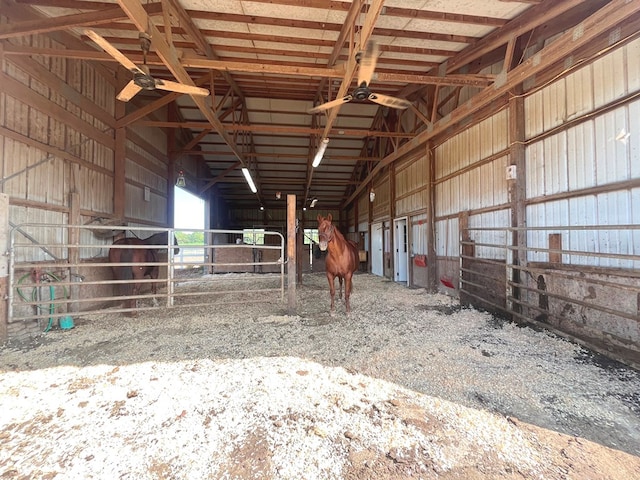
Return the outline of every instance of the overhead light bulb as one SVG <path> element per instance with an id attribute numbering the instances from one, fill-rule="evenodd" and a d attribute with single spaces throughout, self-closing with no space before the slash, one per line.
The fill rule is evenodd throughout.
<path id="1" fill-rule="evenodd" d="M 315 197 L 311 202 L 310 204 L 310 208 L 314 208 L 318 201 L 317 197 L 316 199 Z"/>
<path id="2" fill-rule="evenodd" d="M 256 193 L 257 189 L 254 183 L 250 173 L 248 169 L 244 167 L 243 166 L 242 171 L 242 172 L 252 192 L 252 193 Z"/>
<path id="3" fill-rule="evenodd" d="M 370 191 L 369 196 L 370 202 L 374 202 L 376 194 L 375 193 L 373 189 L 373 187 Z"/>
<path id="4" fill-rule="evenodd" d="M 181 170 L 180 170 L 177 177 L 175 186 L 183 188 L 186 186 L 186 180 L 184 174 L 185 173 Z"/>
<path id="5" fill-rule="evenodd" d="M 313 161 L 312 166 L 314 168 L 315 168 L 319 165 L 322 160 L 327 147 L 329 142 L 329 138 L 323 138 L 319 146 L 316 154 Z"/>

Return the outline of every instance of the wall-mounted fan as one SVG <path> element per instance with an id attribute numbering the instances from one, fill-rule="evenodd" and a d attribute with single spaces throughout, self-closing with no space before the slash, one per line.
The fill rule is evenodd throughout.
<path id="1" fill-rule="evenodd" d="M 399 109 L 406 109 L 412 104 L 407 100 L 371 92 L 369 87 L 376 65 L 379 54 L 379 49 L 377 43 L 370 40 L 367 44 L 365 51 L 356 53 L 356 61 L 359 65 L 358 78 L 358 86 L 352 93 L 340 98 L 322 104 L 308 110 L 308 113 L 318 113 L 349 102 L 355 99 L 361 101 L 368 99 L 373 102 L 388 107 Z"/>
<path id="2" fill-rule="evenodd" d="M 193 95 L 208 96 L 210 92 L 207 89 L 171 81 L 153 78 L 150 74 L 146 61 L 151 44 L 151 39 L 149 35 L 145 33 L 140 33 L 139 37 L 142 51 L 143 51 L 143 64 L 140 68 L 136 65 L 104 38 L 92 30 L 85 30 L 85 34 L 116 60 L 133 74 L 133 78 L 120 92 L 117 96 L 119 101 L 127 102 L 142 90 L 153 90 L 157 89 Z"/>

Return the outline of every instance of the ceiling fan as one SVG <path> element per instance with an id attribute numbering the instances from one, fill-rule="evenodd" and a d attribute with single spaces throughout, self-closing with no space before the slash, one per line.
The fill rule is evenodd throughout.
<path id="1" fill-rule="evenodd" d="M 116 98 L 121 101 L 127 102 L 142 90 L 153 90 L 157 89 L 162 90 L 193 95 L 208 96 L 210 92 L 207 89 L 171 81 L 153 78 L 149 72 L 149 68 L 146 63 L 147 56 L 151 45 L 151 37 L 146 33 L 140 33 L 139 36 L 144 62 L 140 68 L 136 65 L 104 38 L 92 30 L 85 30 L 84 33 L 110 55 L 133 74 L 133 78 L 120 92 Z"/>
<path id="2" fill-rule="evenodd" d="M 355 99 L 356 100 L 362 101 L 367 99 L 375 103 L 385 106 L 398 109 L 405 109 L 411 106 L 411 102 L 403 99 L 376 93 L 370 91 L 369 87 L 376 65 L 379 54 L 379 49 L 376 42 L 369 40 L 367 44 L 365 51 L 356 53 L 356 61 L 359 65 L 358 78 L 357 82 L 358 86 L 352 93 L 345 96 L 319 105 L 308 110 L 308 113 L 318 113 L 349 102 Z"/>

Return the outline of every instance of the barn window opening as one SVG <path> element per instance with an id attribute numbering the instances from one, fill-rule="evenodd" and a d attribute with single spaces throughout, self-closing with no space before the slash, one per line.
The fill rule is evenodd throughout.
<path id="1" fill-rule="evenodd" d="M 181 268 L 194 267 L 205 262 L 205 241 L 204 237 L 205 211 L 205 201 L 199 197 L 182 188 L 174 187 L 174 219 L 175 237 L 181 247 L 176 258 L 177 268 Z"/>

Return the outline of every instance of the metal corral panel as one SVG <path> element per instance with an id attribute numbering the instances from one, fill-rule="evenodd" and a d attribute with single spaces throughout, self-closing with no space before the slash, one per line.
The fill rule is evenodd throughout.
<path id="1" fill-rule="evenodd" d="M 475 249 L 475 256 L 478 258 L 498 260 L 506 260 L 505 256 L 507 251 L 504 247 L 511 244 L 510 234 L 505 230 L 493 230 L 491 229 L 505 228 L 509 227 L 511 222 L 511 209 L 504 209 L 498 211 L 488 212 L 469 216 L 469 232 L 470 240 L 474 241 L 479 244 L 488 244 L 501 246 L 501 248 L 495 248 L 487 246 L 478 245 Z M 481 228 L 487 230 L 472 230 L 476 228 Z"/>
<path id="2" fill-rule="evenodd" d="M 640 231 L 616 228 L 615 225 L 638 224 L 637 218 L 633 219 L 632 202 L 640 199 L 640 188 L 633 191 L 608 192 L 594 196 L 583 197 L 540 204 L 527 207 L 527 223 L 529 227 L 544 227 L 558 225 L 557 230 L 550 229 L 542 230 L 529 230 L 527 234 L 528 258 L 529 262 L 549 262 L 549 252 L 533 250 L 538 249 L 550 249 L 550 234 L 560 234 L 562 250 L 604 254 L 640 255 Z M 562 254 L 562 263 L 569 265 L 583 265 L 616 268 L 639 268 L 640 261 L 590 255 Z M 573 227 L 580 226 L 588 226 L 584 229 L 562 229 L 566 225 Z M 600 225 L 610 225 L 607 230 L 597 230 Z M 593 230 L 588 229 L 589 225 L 596 226 Z M 599 222 L 600 218 L 608 220 Z"/>
<path id="3" fill-rule="evenodd" d="M 54 228 L 46 229 L 25 226 L 25 224 L 49 224 L 62 225 L 66 223 L 66 214 L 59 212 L 48 210 L 15 206 L 9 206 L 9 214 L 11 221 L 10 227 L 16 227 L 19 233 L 16 236 L 16 243 L 32 245 L 37 244 L 49 245 L 54 244 L 63 244 L 67 242 L 63 230 Z M 25 249 L 17 249 L 22 252 L 20 259 L 16 255 L 15 262 L 34 261 L 49 261 L 62 259 L 66 259 L 66 248 L 60 247 L 49 247 L 38 249 L 31 249 L 28 258 L 24 257 L 25 253 Z"/>

